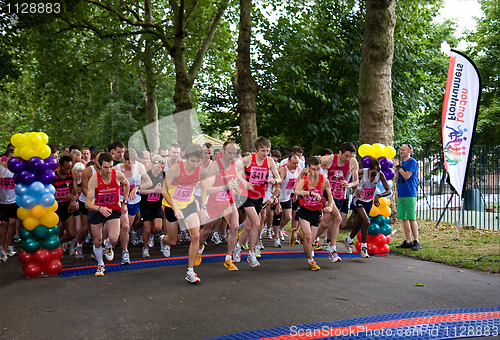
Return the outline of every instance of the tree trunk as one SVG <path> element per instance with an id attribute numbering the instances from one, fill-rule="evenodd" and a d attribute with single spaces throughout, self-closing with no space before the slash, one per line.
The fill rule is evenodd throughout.
<path id="1" fill-rule="evenodd" d="M 365 28 L 361 54 L 359 89 L 360 131 L 359 144 L 367 143 L 372 144 L 377 142 L 387 145 L 394 145 L 392 90 L 392 83 L 391 74 L 394 50 L 395 6 L 395 0 L 367 0 L 365 22 Z"/>
<path id="2" fill-rule="evenodd" d="M 256 107 L 256 97 L 259 91 L 258 86 L 251 74 L 251 66 L 250 49 L 252 21 L 251 15 L 252 7 L 252 0 L 240 0 L 240 19 L 239 28 L 238 49 L 237 47 L 238 55 L 236 65 L 236 71 L 233 79 L 234 89 L 238 99 L 237 110 L 240 115 L 242 150 L 244 152 L 253 152 L 253 143 L 257 136 Z"/>

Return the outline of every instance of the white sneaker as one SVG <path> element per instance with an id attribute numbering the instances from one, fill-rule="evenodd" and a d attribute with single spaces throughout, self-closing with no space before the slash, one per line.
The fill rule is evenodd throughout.
<path id="1" fill-rule="evenodd" d="M 150 257 L 149 250 L 148 248 L 143 248 L 142 251 L 142 257 L 144 258 L 148 258 Z"/>
<path id="2" fill-rule="evenodd" d="M 280 234 L 281 241 L 284 241 L 286 236 L 286 232 L 283 230 L 282 230 L 279 232 Z"/>
<path id="3" fill-rule="evenodd" d="M 75 247 L 72 245 L 70 245 L 69 248 L 69 255 L 71 256 L 75 255 Z"/>
<path id="4" fill-rule="evenodd" d="M 112 261 L 114 258 L 114 252 L 112 247 L 105 247 L 105 256 L 107 260 L 108 261 Z"/>
<path id="5" fill-rule="evenodd" d="M 7 254 L 3 252 L 2 252 L 0 257 L 1 261 L 6 262 L 8 258 Z"/>
<path id="6" fill-rule="evenodd" d="M 343 240 L 344 245 L 346 249 L 347 254 L 348 253 L 352 253 L 353 243 L 351 242 L 349 243 L 347 239 L 347 238 L 346 236 Z"/>
<path id="7" fill-rule="evenodd" d="M 369 255 L 366 247 L 362 247 L 361 250 L 361 257 L 366 258 L 370 258 L 370 256 Z"/>
<path id="8" fill-rule="evenodd" d="M 12 244 L 11 246 L 8 246 L 7 251 L 7 255 L 11 257 L 17 254 L 17 253 L 14 248 Z"/>
<path id="9" fill-rule="evenodd" d="M 78 259 L 82 259 L 84 258 L 82 246 L 78 246 L 78 244 L 75 248 L 75 258 Z"/>
<path id="10" fill-rule="evenodd" d="M 251 267 L 259 267 L 260 265 L 261 264 L 257 261 L 255 253 L 251 254 L 250 253 L 247 257 L 247 261 Z"/>
<path id="11" fill-rule="evenodd" d="M 343 260 L 338 256 L 339 255 L 335 252 L 332 252 L 330 253 L 329 254 L 329 260 L 332 262 L 339 262 Z"/>
<path id="12" fill-rule="evenodd" d="M 241 251 L 241 246 L 236 245 L 235 247 L 233 256 L 234 260 L 235 263 L 239 263 L 241 260 L 241 255 L 240 257 Z"/>
<path id="13" fill-rule="evenodd" d="M 130 230 L 130 239 L 131 243 L 135 246 L 139 244 L 139 239 L 138 234 L 137 232 L 132 230 L 131 232 Z"/>
<path id="14" fill-rule="evenodd" d="M 129 252 L 127 251 L 123 251 L 122 254 L 122 259 L 121 264 L 124 265 L 129 265 L 130 263 L 130 259 Z"/>
<path id="15" fill-rule="evenodd" d="M 161 252 L 164 257 L 170 257 L 170 245 L 164 245 L 162 241 L 162 239 L 166 236 L 161 234 L 160 239 Z"/>
<path id="16" fill-rule="evenodd" d="M 282 247 L 281 242 L 282 241 L 278 238 L 279 239 L 275 239 L 274 243 L 274 247 L 276 248 L 280 248 Z"/>
<path id="17" fill-rule="evenodd" d="M 61 247 L 64 253 L 65 252 L 67 251 L 70 244 L 70 242 L 63 242 L 61 245 Z"/>
<path id="18" fill-rule="evenodd" d="M 149 248 L 153 248 L 154 246 L 154 235 L 150 235 L 149 237 L 148 246 Z"/>
<path id="19" fill-rule="evenodd" d="M 197 277 L 197 275 L 194 271 L 190 271 L 188 270 L 185 277 L 186 280 L 191 283 L 197 283 L 201 282 L 201 279 Z"/>
<path id="20" fill-rule="evenodd" d="M 262 249 L 260 245 L 255 245 L 254 250 L 255 256 L 257 257 L 261 257 L 261 249 Z"/>
<path id="21" fill-rule="evenodd" d="M 219 233 L 218 232 L 214 232 L 212 233 L 212 237 L 211 239 L 214 244 L 218 245 L 223 243 L 222 239 Z"/>

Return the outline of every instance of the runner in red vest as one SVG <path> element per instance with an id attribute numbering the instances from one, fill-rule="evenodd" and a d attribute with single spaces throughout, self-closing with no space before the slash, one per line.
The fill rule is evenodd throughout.
<path id="1" fill-rule="evenodd" d="M 299 207 L 296 214 L 299 218 L 299 226 L 301 230 L 297 235 L 300 239 L 307 257 L 310 269 L 314 271 L 321 269 L 314 260 L 312 248 L 313 235 L 316 235 L 316 231 L 321 219 L 322 211 L 326 214 L 331 213 L 333 206 L 333 200 L 329 180 L 320 174 L 321 164 L 321 159 L 316 156 L 311 158 L 308 169 L 308 174 L 302 178 L 299 179 L 295 187 L 295 194 L 299 196 Z M 323 205 L 323 194 L 326 192 L 329 201 L 325 207 Z M 296 235 L 292 233 L 291 238 L 292 238 L 291 245 L 295 245 Z"/>
<path id="2" fill-rule="evenodd" d="M 263 200 L 268 183 L 267 178 L 270 170 L 275 178 L 269 180 L 269 184 L 276 185 L 282 182 L 275 163 L 272 158 L 268 156 L 271 148 L 271 144 L 269 140 L 263 137 L 259 137 L 254 143 L 255 153 L 249 156 L 243 157 L 239 163 L 239 171 L 244 170 L 246 181 L 243 190 L 248 190 L 247 198 L 241 206 L 245 210 L 246 218 L 246 224 L 235 247 L 235 262 L 239 262 L 242 242 L 249 238 L 249 253 L 247 260 L 252 267 L 256 267 L 261 265 L 256 259 L 255 246 L 259 238 L 258 231 L 260 224 L 260 219 L 259 214 L 263 204 Z"/>
<path id="3" fill-rule="evenodd" d="M 336 262 L 341 260 L 337 253 L 336 244 L 339 232 L 339 229 L 343 229 L 346 223 L 349 206 L 349 200 L 346 195 L 348 188 L 354 188 L 359 184 L 358 175 L 358 171 L 359 167 L 355 157 L 356 148 L 351 142 L 345 142 L 340 145 L 340 150 L 338 154 L 328 155 L 321 157 L 322 167 L 327 170 L 333 198 L 335 204 L 330 214 L 325 214 L 322 216 L 317 235 L 321 235 L 326 228 L 328 231 L 328 237 L 330 241 L 329 252 L 329 258 L 331 262 Z"/>
<path id="4" fill-rule="evenodd" d="M 199 247 L 200 233 L 200 219 L 197 211 L 198 207 L 194 197 L 194 192 L 199 182 L 201 182 L 201 201 L 206 203 L 206 193 L 205 184 L 206 172 L 200 169 L 200 164 L 203 153 L 201 146 L 196 144 L 191 144 L 185 148 L 185 161 L 180 161 L 172 166 L 167 173 L 162 191 L 165 208 L 165 215 L 167 219 L 171 223 L 167 225 L 167 235 L 161 235 L 160 242 L 163 254 L 170 254 L 170 246 L 177 244 L 177 228 L 173 223 L 179 219 L 181 230 L 188 230 L 190 237 L 190 244 L 188 254 L 188 268 L 185 279 L 192 283 L 197 283 L 201 281 L 193 270 Z M 200 209 L 207 209 L 203 204 Z"/>
<path id="5" fill-rule="evenodd" d="M 125 176 L 122 172 L 112 169 L 113 165 L 113 156 L 108 153 L 102 153 L 99 157 L 98 161 L 101 166 L 100 170 L 89 179 L 85 206 L 89 209 L 88 218 L 94 240 L 94 255 L 98 262 L 98 267 L 95 276 L 104 276 L 103 251 L 101 245 L 103 241 L 103 230 L 106 226 L 108 233 L 108 237 L 104 242 L 106 250 L 106 259 L 111 262 L 114 258 L 113 245 L 117 243 L 120 233 L 120 217 L 122 213 L 127 213 L 127 199 L 120 203 L 119 198 L 120 184 L 123 184 L 124 197 L 128 197 L 130 186 Z"/>

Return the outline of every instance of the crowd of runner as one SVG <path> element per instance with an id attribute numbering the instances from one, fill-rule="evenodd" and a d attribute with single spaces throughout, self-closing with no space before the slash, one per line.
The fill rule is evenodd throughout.
<path id="1" fill-rule="evenodd" d="M 354 250 L 353 239 L 361 229 L 361 256 L 368 259 L 367 242 L 370 210 L 372 203 L 378 206 L 380 197 L 391 195 L 391 191 L 377 160 L 373 160 L 368 169 L 360 169 L 355 157 L 356 149 L 352 142 L 341 143 L 338 154 L 327 148 L 318 156 L 311 157 L 306 164 L 302 149 L 296 145 L 285 158 L 278 150 L 272 150 L 270 140 L 260 137 L 254 143 L 255 152 L 244 156 L 234 141 L 226 141 L 221 150 L 214 150 L 211 144 L 161 147 L 155 152 L 129 149 L 120 141 L 110 144 L 106 150 L 100 150 L 95 146 L 81 148 L 75 144 L 60 150 L 58 146 L 51 146 L 52 154 L 59 162 L 54 183 L 62 249 L 78 259 L 91 255 L 97 262 L 96 276 L 104 276 L 105 269 L 104 256 L 108 262 L 113 260 L 115 245 L 121 243 L 121 264 L 130 264 L 129 243 L 136 245 L 142 244 L 142 257 L 148 258 L 156 240 L 164 257 L 170 257 L 171 247 L 179 243 L 189 243 L 186 280 L 192 283 L 201 282 L 193 268 L 200 265 L 208 237 L 215 244 L 228 244 L 224 265 L 230 271 L 237 271 L 243 249 L 248 250 L 247 262 L 252 267 L 260 267 L 258 258 L 263 247 L 262 238 L 271 238 L 275 248 L 280 248 L 287 237 L 284 228 L 291 220 L 291 231 L 288 242 L 292 246 L 300 242 L 306 254 L 309 268 L 314 271 L 321 269 L 314 259 L 314 250 L 322 249 L 318 237 L 323 234 L 331 263 L 342 261 L 337 252 L 338 231 L 345 226 L 349 208 L 357 215 L 352 233 L 341 241 L 349 254 Z M 0 235 L 1 261 L 17 254 L 13 244 L 18 239 L 20 223 L 16 215 L 17 207 L 13 174 L 7 167 L 8 160 L 14 156 L 13 148 L 7 148 L 0 164 Z M 386 191 L 376 195 L 375 190 L 380 180 Z M 93 244 L 92 254 L 84 254 L 85 243 Z M 352 203 L 346 193 L 348 188 L 354 188 Z"/>

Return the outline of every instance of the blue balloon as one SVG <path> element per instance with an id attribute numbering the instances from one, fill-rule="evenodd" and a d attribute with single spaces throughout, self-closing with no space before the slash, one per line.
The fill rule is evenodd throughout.
<path id="1" fill-rule="evenodd" d="M 47 185 L 45 185 L 45 193 L 49 193 L 53 195 L 55 195 L 56 190 L 54 186 L 55 185 L 49 184 Z"/>
<path id="2" fill-rule="evenodd" d="M 37 181 L 35 181 L 28 187 L 28 191 L 29 191 L 31 195 L 38 198 L 44 194 L 45 194 L 45 187 L 41 182 Z"/>
<path id="3" fill-rule="evenodd" d="M 376 235 L 382 231 L 379 230 L 381 230 L 380 226 L 377 224 L 370 224 L 370 225 L 368 229 L 368 233 L 371 235 Z"/>
<path id="4" fill-rule="evenodd" d="M 19 208 L 21 206 L 22 200 L 22 196 L 19 196 L 19 194 L 16 198 L 16 204 Z"/>
<path id="5" fill-rule="evenodd" d="M 386 191 L 381 180 L 377 184 L 376 194 L 380 194 Z M 387 180 L 389 187 L 391 190 L 393 186 L 393 181 L 391 180 Z M 391 194 L 387 196 L 384 197 L 388 198 L 388 199 L 392 197 L 393 193 L 391 191 Z M 378 188 L 378 193 L 377 191 Z"/>
<path id="6" fill-rule="evenodd" d="M 21 183 L 20 183 L 16 185 L 14 190 L 17 196 L 22 196 L 26 194 L 27 194 L 28 190 L 28 186 L 25 185 Z"/>
<path id="7" fill-rule="evenodd" d="M 385 217 L 383 215 L 379 215 L 375 217 L 374 218 L 372 223 L 374 223 L 378 225 L 380 227 L 382 227 L 385 223 Z"/>
<path id="8" fill-rule="evenodd" d="M 390 225 L 386 224 L 384 224 L 380 229 L 380 233 L 384 234 L 386 236 L 390 235 L 392 233 L 392 229 Z"/>
<path id="9" fill-rule="evenodd" d="M 55 196 L 54 195 L 49 193 L 45 193 L 44 195 L 39 198 L 38 203 L 44 207 L 50 207 L 54 204 L 55 200 Z"/>
<path id="10" fill-rule="evenodd" d="M 24 195 L 23 195 L 21 199 L 21 206 L 26 209 L 30 209 L 37 205 L 37 199 L 34 197 L 28 194 Z M 17 203 L 17 198 L 16 201 Z"/>
<path id="11" fill-rule="evenodd" d="M 390 217 L 385 217 L 385 223 L 389 225 L 390 225 L 391 219 Z"/>

